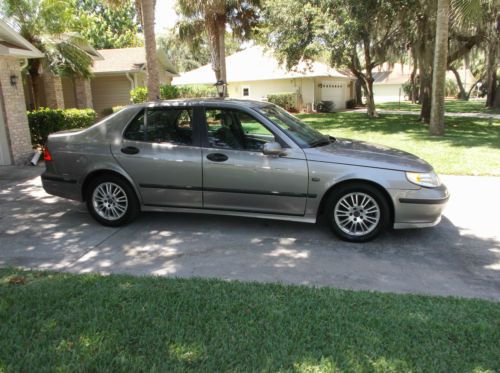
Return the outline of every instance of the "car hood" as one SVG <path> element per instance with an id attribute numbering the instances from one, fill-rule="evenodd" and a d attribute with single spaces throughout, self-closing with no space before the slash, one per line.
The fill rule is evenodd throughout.
<path id="1" fill-rule="evenodd" d="M 326 146 L 304 149 L 306 156 L 309 161 L 329 162 L 333 163 L 350 164 L 359 166 L 398 170 L 403 171 L 426 172 L 432 171 L 432 166 L 423 160 L 412 154 L 396 149 L 376 144 L 340 138 Z"/>

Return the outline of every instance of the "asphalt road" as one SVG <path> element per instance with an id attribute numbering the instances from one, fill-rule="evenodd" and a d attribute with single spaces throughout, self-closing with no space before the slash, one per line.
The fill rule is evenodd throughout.
<path id="1" fill-rule="evenodd" d="M 277 282 L 403 293 L 417 293 L 485 298 L 500 301 L 500 178 L 484 177 L 443 176 L 452 196 L 441 225 L 430 229 L 387 232 L 371 243 L 351 244 L 336 239 L 325 226 L 241 218 L 186 214 L 146 213 L 129 226 L 118 229 L 103 227 L 92 220 L 83 205 L 45 194 L 38 176 L 42 167 L 0 167 L 0 266 L 15 266 L 85 273 L 90 272 L 189 277 L 211 277 L 249 281 Z"/>

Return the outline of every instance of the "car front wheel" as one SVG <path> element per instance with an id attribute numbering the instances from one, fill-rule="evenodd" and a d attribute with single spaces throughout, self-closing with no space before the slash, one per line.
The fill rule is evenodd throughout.
<path id="1" fill-rule="evenodd" d="M 385 196 L 376 188 L 367 184 L 353 184 L 342 186 L 331 195 L 328 205 L 328 218 L 331 228 L 335 234 L 346 241 L 357 242 L 365 242 L 373 239 L 380 234 L 383 229 L 388 225 L 390 217 L 389 212 L 389 207 Z"/>
<path id="2" fill-rule="evenodd" d="M 134 192 L 127 182 L 118 177 L 110 175 L 97 178 L 91 182 L 87 190 L 87 196 L 86 198 L 88 210 L 95 220 L 104 225 L 117 227 L 125 224 L 135 218 L 139 210 L 137 200 Z"/>

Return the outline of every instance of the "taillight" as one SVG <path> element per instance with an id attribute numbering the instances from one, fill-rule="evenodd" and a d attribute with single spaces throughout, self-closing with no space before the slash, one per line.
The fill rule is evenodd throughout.
<path id="1" fill-rule="evenodd" d="M 47 161 L 52 161 L 52 157 L 47 146 L 45 146 L 44 149 L 44 154 L 43 152 L 44 158 L 44 160 Z"/>

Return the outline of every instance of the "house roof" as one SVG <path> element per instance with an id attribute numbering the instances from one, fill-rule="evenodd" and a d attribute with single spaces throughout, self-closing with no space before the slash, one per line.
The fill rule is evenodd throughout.
<path id="1" fill-rule="evenodd" d="M 104 74 L 122 73 L 133 72 L 138 72 L 144 70 L 146 66 L 146 62 L 145 47 L 136 47 L 134 48 L 102 49 L 98 51 L 103 58 L 101 61 L 94 61 L 93 67 L 93 71 L 95 75 Z M 165 53 L 158 49 L 157 56 L 160 64 L 166 72 L 174 76 L 178 74 L 177 73 L 174 67 L 169 61 Z"/>
<path id="2" fill-rule="evenodd" d="M 276 79 L 287 79 L 311 77 L 334 77 L 351 79 L 348 73 L 342 73 L 320 62 L 302 62 L 292 70 L 288 72 L 284 65 L 280 64 L 270 51 L 266 51 L 262 46 L 254 46 L 236 53 L 226 58 L 227 82 L 256 81 Z M 172 85 L 199 84 L 211 84 L 215 83 L 215 75 L 210 64 L 208 64 L 194 70 L 181 74 L 181 76 L 173 79 Z"/>
<path id="3" fill-rule="evenodd" d="M 42 58 L 44 55 L 35 47 L 30 43 L 11 27 L 7 23 L 0 19 L 0 56 L 12 56 L 22 58 Z"/>
<path id="4" fill-rule="evenodd" d="M 379 85 L 398 85 L 403 84 L 409 81 L 411 76 L 412 68 L 410 65 L 397 63 L 393 64 L 385 63 L 374 70 L 373 74 L 374 80 L 374 84 Z M 471 84 L 476 80 L 469 69 L 457 69 L 463 83 Z M 454 73 L 448 70 L 446 75 L 448 79 L 456 80 L 455 79 Z"/>

